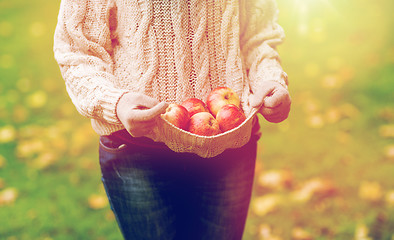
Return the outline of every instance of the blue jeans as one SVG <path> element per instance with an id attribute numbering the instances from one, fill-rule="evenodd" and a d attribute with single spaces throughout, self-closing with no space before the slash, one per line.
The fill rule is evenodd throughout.
<path id="1" fill-rule="evenodd" d="M 101 136 L 99 154 L 102 173 L 102 179 L 111 207 L 124 238 L 129 239 L 142 240 L 146 239 L 159 240 L 173 239 L 184 240 L 240 240 L 242 237 L 252 192 L 257 145 L 257 138 L 253 136 L 249 143 L 238 149 L 229 149 L 215 158 L 202 158 L 190 153 L 176 153 L 168 149 L 159 149 L 129 144 L 125 145 L 106 136 Z"/>

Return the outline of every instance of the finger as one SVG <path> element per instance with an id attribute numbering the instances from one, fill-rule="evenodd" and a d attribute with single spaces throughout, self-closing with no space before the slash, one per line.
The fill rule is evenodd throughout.
<path id="1" fill-rule="evenodd" d="M 260 107 L 263 103 L 263 99 L 270 95 L 274 91 L 275 87 L 275 85 L 270 85 L 257 92 L 252 94 L 250 97 L 249 102 L 250 100 L 250 105 L 255 108 L 256 108 Z"/>
<path id="2" fill-rule="evenodd" d="M 142 94 L 138 96 L 138 103 L 142 103 L 136 107 L 140 109 L 144 109 L 148 108 L 149 109 L 154 107 L 158 104 L 161 103 L 156 99 L 143 94 Z"/>
<path id="3" fill-rule="evenodd" d="M 275 109 L 267 108 L 262 108 L 260 112 L 266 120 L 273 123 L 277 123 L 282 121 L 286 119 L 287 118 L 289 114 L 289 110 L 285 110 L 280 108 L 273 108 Z"/>
<path id="4" fill-rule="evenodd" d="M 276 115 L 280 113 L 280 110 L 277 108 L 268 108 L 264 106 L 260 109 L 260 113 L 264 116 L 271 116 Z"/>
<path id="5" fill-rule="evenodd" d="M 272 95 L 268 96 L 264 99 L 264 106 L 271 108 L 275 108 L 278 107 L 283 104 L 285 105 L 289 103 L 289 95 L 286 89 L 277 89 L 272 92 Z"/>
<path id="6" fill-rule="evenodd" d="M 144 110 L 136 110 L 135 112 L 135 116 L 133 117 L 134 121 L 146 121 L 154 119 L 157 116 L 162 113 L 164 113 L 166 108 L 167 108 L 168 104 L 164 102 L 159 102 L 161 103 L 157 104 L 151 108 Z"/>
<path id="7" fill-rule="evenodd" d="M 268 117 L 264 116 L 264 118 L 268 121 L 272 123 L 279 123 L 283 121 L 288 117 L 285 116 L 281 116 L 271 117 L 273 116 Z"/>
<path id="8" fill-rule="evenodd" d="M 155 120 L 151 120 L 149 121 L 137 124 L 134 125 L 132 129 L 129 129 L 129 132 L 132 136 L 137 137 L 144 136 L 148 134 L 152 131 L 156 124 L 156 122 Z"/>
<path id="9" fill-rule="evenodd" d="M 273 95 L 269 96 L 266 97 L 263 101 L 263 105 L 266 107 L 271 108 L 275 108 L 280 106 L 282 102 L 282 100 L 281 102 L 282 97 L 279 92 L 274 92 Z"/>

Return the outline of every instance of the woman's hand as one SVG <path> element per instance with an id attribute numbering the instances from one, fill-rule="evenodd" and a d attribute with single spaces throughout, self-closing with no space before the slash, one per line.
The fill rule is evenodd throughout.
<path id="1" fill-rule="evenodd" d="M 162 113 L 164 113 L 166 108 L 167 108 L 168 104 L 164 102 L 160 102 L 157 100 L 141 93 L 130 92 L 123 95 L 120 99 L 117 106 L 117 115 L 120 121 L 121 121 L 125 128 L 132 136 L 137 137 L 145 136 L 151 133 L 156 123 L 156 118 Z"/>
<path id="2" fill-rule="evenodd" d="M 250 102 L 251 106 L 255 108 L 259 108 L 259 112 L 263 115 L 266 120 L 273 123 L 278 123 L 284 121 L 288 117 L 290 110 L 291 103 L 291 99 L 288 90 L 283 86 L 279 83 L 274 81 L 265 81 L 260 84 L 259 89 L 256 89 L 254 93 L 250 97 Z"/>

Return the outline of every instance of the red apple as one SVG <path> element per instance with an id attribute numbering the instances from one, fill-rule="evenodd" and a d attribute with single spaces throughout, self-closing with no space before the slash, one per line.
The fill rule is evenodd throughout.
<path id="1" fill-rule="evenodd" d="M 188 111 L 183 106 L 176 104 L 172 103 L 166 108 L 166 112 L 161 115 L 163 119 L 167 120 L 169 122 L 175 126 L 181 129 L 186 130 L 188 126 L 188 123 L 190 119 Z"/>
<path id="2" fill-rule="evenodd" d="M 225 105 L 229 104 L 233 104 L 240 108 L 241 107 L 240 103 L 240 99 L 238 95 L 230 88 L 226 87 L 218 87 L 211 91 L 207 98 L 207 102 L 206 103 L 209 110 L 215 118 L 220 108 L 221 108 Z"/>
<path id="3" fill-rule="evenodd" d="M 219 125 L 217 121 L 212 115 L 211 113 L 207 112 L 199 112 L 194 115 L 190 118 L 188 131 L 195 134 L 205 136 L 212 136 L 221 133 Z"/>
<path id="4" fill-rule="evenodd" d="M 221 107 L 216 116 L 216 118 L 219 124 L 220 128 L 222 132 L 225 132 L 232 129 L 237 127 L 238 126 L 244 121 L 246 120 L 246 117 L 242 110 L 237 106 L 233 104 L 228 104 Z"/>
<path id="5" fill-rule="evenodd" d="M 190 98 L 186 100 L 181 104 L 181 105 L 187 109 L 189 113 L 190 117 L 199 112 L 209 112 L 209 111 L 206 105 L 202 100 L 195 98 Z"/>

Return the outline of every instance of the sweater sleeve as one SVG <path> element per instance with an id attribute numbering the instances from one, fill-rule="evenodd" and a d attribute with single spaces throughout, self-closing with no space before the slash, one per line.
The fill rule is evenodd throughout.
<path id="1" fill-rule="evenodd" d="M 241 50 L 243 55 L 250 84 L 252 91 L 257 88 L 262 81 L 267 81 L 272 80 L 280 83 L 287 88 L 288 83 L 287 79 L 287 75 L 283 70 L 280 63 L 280 58 L 276 48 L 277 45 L 281 44 L 285 36 L 282 28 L 277 23 L 277 19 L 278 11 L 275 0 L 252 0 L 248 1 L 241 1 L 242 3 L 240 10 L 240 17 L 241 37 L 240 35 Z"/>
<path id="2" fill-rule="evenodd" d="M 54 56 L 59 65 L 62 76 L 65 81 L 66 89 L 73 103 L 76 107 L 79 113 L 86 117 L 98 119 L 113 124 L 121 124 L 116 113 L 116 106 L 121 96 L 129 90 L 117 88 L 114 84 L 113 68 L 114 64 L 111 56 L 112 52 L 111 35 L 109 19 L 111 7 L 111 0 L 62 0 L 61 2 L 57 25 L 55 30 L 54 43 Z"/>

